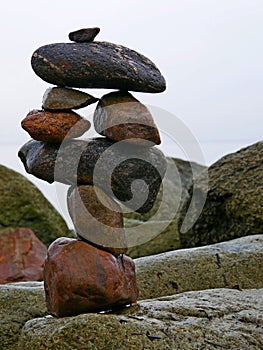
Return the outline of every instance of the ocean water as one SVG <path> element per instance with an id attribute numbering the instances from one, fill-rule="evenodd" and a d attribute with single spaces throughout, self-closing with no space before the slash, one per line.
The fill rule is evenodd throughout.
<path id="1" fill-rule="evenodd" d="M 66 194 L 68 186 L 61 184 L 49 184 L 46 182 L 36 178 L 25 171 L 22 163 L 18 157 L 17 153 L 22 144 L 6 142 L 0 142 L 0 164 L 4 165 L 24 175 L 33 183 L 37 186 L 44 195 L 63 216 L 70 227 L 72 227 L 72 223 L 66 208 Z M 204 161 L 203 164 L 209 166 L 223 156 L 227 154 L 235 152 L 238 150 L 256 142 L 256 141 L 231 141 L 211 142 L 207 141 L 199 142 L 199 146 L 202 152 Z M 168 156 L 175 157 L 198 162 L 200 158 L 196 159 L 189 159 L 183 150 L 178 146 L 168 140 L 163 139 L 163 145 L 160 149 Z"/>

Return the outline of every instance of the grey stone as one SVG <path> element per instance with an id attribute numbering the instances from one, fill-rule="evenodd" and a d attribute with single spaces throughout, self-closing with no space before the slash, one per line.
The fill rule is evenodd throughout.
<path id="1" fill-rule="evenodd" d="M 43 316 L 47 313 L 45 303 L 44 291 L 42 282 L 21 282 L 10 284 L 0 285 L 0 348 L 4 350 L 13 350 L 17 349 L 17 343 L 21 329 L 27 321 L 34 318 Z"/>
<path id="2" fill-rule="evenodd" d="M 262 205 L 263 199 L 263 142 L 261 141 L 232 154 L 226 155 L 215 163 L 208 169 L 209 183 L 206 202 L 201 214 L 198 219 L 188 231 L 180 234 L 182 247 L 186 247 L 199 246 L 224 241 L 242 236 L 262 233 L 263 223 L 263 209 Z M 195 201 L 194 206 L 198 207 L 198 202 L 199 198 L 206 190 L 206 178 L 202 178 L 202 173 L 197 180 L 197 190 L 200 196 L 195 196 Z M 182 213 L 182 218 L 190 202 L 186 201 L 185 207 Z M 181 232 L 181 219 L 179 219 L 179 226 Z"/>
<path id="3" fill-rule="evenodd" d="M 86 314 L 68 318 L 58 318 L 47 317 L 35 319 L 27 322 L 23 329 L 20 339 L 18 349 L 39 350 L 85 349 L 90 350 L 128 350 L 149 349 L 156 350 L 179 349 L 183 350 L 204 349 L 222 349 L 257 350 L 263 348 L 263 289 L 254 289 L 241 291 L 226 289 L 218 289 L 202 291 L 190 292 L 168 297 L 142 301 L 138 306 L 123 310 L 116 314 Z"/>
<path id="4" fill-rule="evenodd" d="M 107 42 L 86 42 L 84 43 L 59 43 L 42 46 L 33 53 L 31 61 L 32 67 L 35 73 L 46 82 L 64 87 L 95 88 L 105 88 L 157 93 L 165 90 L 166 86 L 165 80 L 154 63 L 144 56 L 126 47 Z"/>
<path id="5" fill-rule="evenodd" d="M 71 41 L 80 42 L 78 43 L 85 42 L 89 42 L 93 41 L 100 31 L 100 28 L 96 27 L 92 28 L 85 28 L 72 32 L 69 33 L 69 38 Z"/>
<path id="6" fill-rule="evenodd" d="M 24 227 L 32 229 L 39 239 L 45 244 L 49 244 L 57 238 L 63 236 L 72 237 L 72 233 L 68 228 L 62 217 L 43 195 L 38 188 L 22 175 L 4 166 L 0 165 L 0 228 L 11 227 Z"/>
<path id="7" fill-rule="evenodd" d="M 263 235 L 255 235 L 204 247 L 179 250 L 165 253 L 153 256 L 143 257 L 135 260 L 137 279 L 140 291 L 140 299 L 154 298 L 167 295 L 171 295 L 187 291 L 200 290 L 215 288 L 235 288 L 240 289 L 259 288 L 263 288 Z"/>
<path id="8" fill-rule="evenodd" d="M 60 87 L 55 87 L 49 88 L 45 91 L 43 98 L 42 107 L 49 110 L 60 110 L 77 109 L 85 107 L 98 101 L 98 99 L 88 94 L 78 90 Z"/>

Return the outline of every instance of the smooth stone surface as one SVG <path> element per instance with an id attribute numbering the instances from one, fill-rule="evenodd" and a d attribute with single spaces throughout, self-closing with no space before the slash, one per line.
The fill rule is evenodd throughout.
<path id="1" fill-rule="evenodd" d="M 102 97 L 97 105 L 93 118 L 94 126 L 95 130 L 100 134 L 107 137 L 112 140 L 117 141 L 127 140 L 136 144 L 150 146 L 161 143 L 159 132 L 151 114 L 147 107 L 141 103 L 128 92 L 122 91 L 116 91 L 105 95 Z"/>
<path id="2" fill-rule="evenodd" d="M 201 290 L 213 288 L 234 288 L 238 289 L 263 288 L 263 235 L 254 235 L 230 241 L 203 247 L 178 250 L 152 256 L 140 258 L 135 260 L 137 279 L 140 290 L 140 299 L 153 298 L 193 290 Z"/>
<path id="3" fill-rule="evenodd" d="M 127 249 L 127 245 L 125 233 L 123 226 L 123 215 L 120 206 L 108 196 L 100 189 L 91 185 L 84 185 L 80 186 L 73 186 L 68 189 L 67 200 L 68 210 L 78 236 L 102 249 L 110 252 L 113 254 L 117 254 L 126 253 Z"/>
<path id="4" fill-rule="evenodd" d="M 61 216 L 51 204 L 44 196 L 39 189 L 24 176 L 4 166 L 0 165 L 0 228 L 13 227 L 26 227 L 32 229 L 38 238 L 45 244 L 49 244 L 58 237 L 63 236 L 72 237 L 72 233 L 68 228 L 64 220 Z"/>
<path id="5" fill-rule="evenodd" d="M 43 280 L 43 270 L 47 249 L 45 245 L 37 238 L 32 230 L 25 228 L 7 228 L 3 229 L 0 229 L 0 284 L 24 281 L 39 281 Z"/>
<path id="6" fill-rule="evenodd" d="M 18 154 L 24 165 L 27 172 L 50 183 L 56 181 L 71 185 L 82 184 L 94 184 L 104 190 L 107 194 L 111 196 L 113 192 L 117 199 L 124 202 L 130 209 L 140 212 L 147 212 L 152 208 L 161 184 L 166 168 L 166 159 L 162 152 L 155 147 L 149 148 L 132 146 L 125 142 L 114 143 L 106 138 L 96 138 L 87 140 L 70 140 L 63 143 L 62 147 L 38 141 L 29 141 L 21 148 Z M 95 181 L 93 177 L 95 165 L 96 166 Z"/>
<path id="7" fill-rule="evenodd" d="M 43 282 L 21 282 L 9 284 L 0 285 L 0 347 L 4 350 L 17 350 L 17 344 L 21 330 L 24 325 L 28 320 L 46 315 L 47 313 L 45 302 L 43 286 Z"/>
<path id="8" fill-rule="evenodd" d="M 78 43 L 85 42 L 89 42 L 93 41 L 100 31 L 100 28 L 96 27 L 92 28 L 85 28 L 74 31 L 69 33 L 69 38 L 71 41 L 80 42 Z"/>
<path id="9" fill-rule="evenodd" d="M 76 315 L 81 313 L 119 308 L 136 301 L 138 296 L 138 289 L 136 280 L 134 263 L 132 259 L 124 255 L 115 256 L 105 251 L 99 249 L 85 242 L 79 240 L 66 238 L 58 238 L 49 248 L 44 270 L 44 282 L 46 297 L 47 309 L 51 314 L 62 317 L 63 316 Z"/>
<path id="10" fill-rule="evenodd" d="M 88 94 L 78 90 L 60 87 L 54 87 L 52 88 L 48 88 L 45 92 L 43 97 L 42 106 L 43 109 L 52 110 L 61 110 L 76 109 L 83 108 L 98 101 L 98 99 Z"/>
<path id="11" fill-rule="evenodd" d="M 263 348 L 263 290 L 254 289 L 241 291 L 226 289 L 211 290 L 183 293 L 183 294 L 140 302 L 138 306 L 123 310 L 116 314 L 87 314 L 69 318 L 40 318 L 28 321 L 23 329 L 19 344 L 19 349 L 59 350 L 68 349 L 107 350 L 111 349 L 126 350 L 150 349 L 157 350 L 176 350 L 219 349 L 258 350 Z"/>
<path id="12" fill-rule="evenodd" d="M 35 73 L 46 82 L 64 87 L 95 88 L 99 88 L 122 89 L 126 90 L 157 93 L 164 91 L 166 87 L 165 80 L 154 63 L 144 56 L 126 47 L 107 42 L 93 42 L 89 43 L 58 43 L 46 45 L 39 48 L 33 53 L 31 61 L 32 67 Z"/>
<path id="13" fill-rule="evenodd" d="M 201 214 L 196 222 L 189 231 L 181 235 L 181 239 L 182 247 L 199 246 L 227 240 L 243 236 L 262 233 L 263 225 L 263 142 L 259 142 L 236 152 L 225 156 L 216 162 L 208 169 L 209 183 L 206 202 Z M 205 191 L 205 182 L 201 175 L 197 180 L 198 188 L 197 190 L 201 193 Z M 183 216 L 189 202 L 187 201 L 181 215 Z M 197 199 L 194 205 L 198 206 L 198 197 L 194 197 Z M 181 220 L 179 220 L 179 228 L 181 225 Z"/>
<path id="14" fill-rule="evenodd" d="M 65 139 L 69 139 L 76 138 L 84 134 L 90 127 L 90 122 L 82 117 L 76 113 L 72 111 L 52 111 L 38 110 L 34 110 L 29 112 L 25 119 L 22 120 L 21 125 L 23 129 L 27 131 L 32 138 L 39 141 L 44 141 L 54 143 L 61 143 Z"/>

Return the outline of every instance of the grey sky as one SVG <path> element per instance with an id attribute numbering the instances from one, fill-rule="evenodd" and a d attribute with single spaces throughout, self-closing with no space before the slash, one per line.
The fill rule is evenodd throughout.
<path id="1" fill-rule="evenodd" d="M 68 41 L 68 33 L 73 30 L 90 26 L 98 26 L 102 29 L 96 40 L 115 42 L 129 47 L 149 57 L 160 69 L 167 81 L 166 93 L 156 94 L 137 93 L 134 95 L 144 103 L 161 107 L 181 118 L 199 141 L 238 141 L 246 143 L 252 143 L 262 138 L 263 124 L 262 120 L 263 102 L 262 93 L 263 71 L 262 67 L 263 57 L 262 35 L 263 31 L 263 0 L 213 0 L 115 1 L 89 1 L 85 0 L 65 1 L 28 1 L 5 1 L 1 3 L 1 101 L 2 127 L 0 133 L 2 139 L 7 138 L 18 143 L 26 141 L 29 137 L 20 127 L 20 122 L 31 109 L 40 108 L 44 91 L 50 86 L 35 75 L 30 66 L 31 55 L 35 49 L 42 45 L 49 43 Z M 100 97 L 105 91 L 87 89 L 86 91 Z M 88 110 L 83 115 L 88 115 Z"/>

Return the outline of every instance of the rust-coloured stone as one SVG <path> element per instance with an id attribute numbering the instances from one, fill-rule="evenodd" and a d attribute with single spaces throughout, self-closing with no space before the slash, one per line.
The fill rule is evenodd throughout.
<path id="1" fill-rule="evenodd" d="M 72 32 L 69 33 L 69 38 L 71 41 L 80 42 L 78 43 L 85 42 L 89 42 L 93 41 L 100 31 L 100 28 L 96 27 L 92 28 L 86 28 L 80 29 L 76 31 Z"/>
<path id="2" fill-rule="evenodd" d="M 50 313 L 57 316 L 65 316 L 76 315 L 82 313 L 113 309 L 124 306 L 136 301 L 138 296 L 138 289 L 136 279 L 134 263 L 132 259 L 124 255 L 115 256 L 103 250 L 101 250 L 85 242 L 79 240 L 66 238 L 58 238 L 49 248 L 44 270 L 44 282 L 46 297 L 47 308 Z"/>
<path id="3" fill-rule="evenodd" d="M 32 55 L 31 64 L 34 71 L 40 78 L 49 83 L 63 87 L 92 88 L 98 88 L 121 89 L 129 91 L 137 91 L 153 93 L 158 93 L 164 91 L 166 87 L 165 79 L 152 61 L 135 51 L 123 46 L 107 42 L 86 42 L 82 43 L 58 43 L 45 45 L 37 49 Z"/>
<path id="4" fill-rule="evenodd" d="M 151 114 L 147 107 L 141 103 L 128 92 L 122 91 L 115 91 L 117 92 L 112 92 L 103 96 L 99 102 L 95 111 L 93 120 L 95 129 L 101 135 L 106 136 L 110 139 L 116 141 L 129 140 L 129 141 L 139 145 L 148 145 L 161 144 L 160 136 Z"/>
<path id="5" fill-rule="evenodd" d="M 135 211 L 142 213 L 148 212 L 153 206 L 166 170 L 166 159 L 162 152 L 155 147 L 141 147 L 132 145 L 124 141 L 116 143 L 106 138 L 97 138 L 86 140 L 69 140 L 60 145 L 30 140 L 20 150 L 18 154 L 24 165 L 27 172 L 50 183 L 56 181 L 71 185 L 82 184 L 94 184 L 102 189 L 112 197 L 112 191 L 118 200 L 122 201 L 130 208 Z M 94 173 L 95 166 L 97 171 Z"/>
<path id="6" fill-rule="evenodd" d="M 43 99 L 42 105 L 43 109 L 52 110 L 66 110 L 83 108 L 98 101 L 98 99 L 88 94 L 78 90 L 74 89 L 59 87 L 54 87 L 52 88 L 48 88 L 44 94 Z"/>
<path id="7" fill-rule="evenodd" d="M 46 246 L 37 238 L 33 231 L 27 228 L 6 228 L 4 229 L 0 229 L 0 284 L 24 281 L 39 281 L 43 280 L 43 268 L 47 250 Z"/>
<path id="8" fill-rule="evenodd" d="M 119 254 L 127 252 L 127 247 L 124 228 L 123 227 L 123 215 L 120 206 L 102 191 L 102 190 L 91 185 L 84 185 L 80 186 L 73 186 L 69 188 L 67 199 L 69 213 L 73 222 L 77 234 L 82 238 L 100 248 L 115 254 Z"/>
<path id="9" fill-rule="evenodd" d="M 25 119 L 22 120 L 21 124 L 22 128 L 26 130 L 34 140 L 43 141 L 55 143 L 61 143 L 65 138 L 69 139 L 79 137 L 90 128 L 90 122 L 82 117 L 76 113 L 72 111 L 56 111 L 34 110 L 29 112 Z"/>

